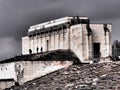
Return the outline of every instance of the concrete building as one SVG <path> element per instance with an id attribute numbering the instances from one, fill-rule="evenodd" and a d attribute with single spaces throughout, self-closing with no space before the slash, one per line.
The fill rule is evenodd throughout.
<path id="1" fill-rule="evenodd" d="M 26 36 L 22 38 L 22 56 L 18 56 L 7 60 L 0 61 L 0 89 L 2 89 L 10 87 L 16 84 L 16 81 L 18 84 L 22 84 L 25 82 L 29 81 L 55 71 L 59 69 L 67 67 L 75 63 L 75 62 L 90 63 L 94 59 L 103 57 L 103 58 L 111 56 L 112 51 L 111 50 L 111 32 L 112 28 L 111 24 L 90 24 L 90 21 L 88 17 L 81 17 L 78 16 L 74 17 L 66 17 L 59 19 L 51 21 L 36 25 L 30 26 Z"/>
<path id="2" fill-rule="evenodd" d="M 110 24 L 90 24 L 90 21 L 88 17 L 83 17 L 76 16 L 72 17 L 66 17 L 50 21 L 36 25 L 30 26 L 30 28 L 28 30 L 27 36 L 23 37 L 22 40 L 22 53 L 23 55 L 31 53 L 38 53 L 42 51 L 44 52 L 47 51 L 63 49 L 70 49 L 75 53 L 82 63 L 89 63 L 93 58 L 106 57 L 110 56 L 112 52 L 111 49 L 111 37 L 112 25 Z"/>

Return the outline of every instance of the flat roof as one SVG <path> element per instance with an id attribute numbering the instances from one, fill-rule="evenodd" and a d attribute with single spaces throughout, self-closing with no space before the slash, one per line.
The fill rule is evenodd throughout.
<path id="1" fill-rule="evenodd" d="M 70 19 L 76 18 L 78 17 L 72 16 L 74 17 L 67 16 L 65 17 L 53 20 L 39 24 L 30 26 L 29 30 L 28 28 L 28 32 L 29 32 L 40 29 L 47 28 L 57 25 L 69 22 L 72 20 Z M 79 17 L 79 19 L 88 19 L 88 17 L 84 16 L 86 17 Z"/>

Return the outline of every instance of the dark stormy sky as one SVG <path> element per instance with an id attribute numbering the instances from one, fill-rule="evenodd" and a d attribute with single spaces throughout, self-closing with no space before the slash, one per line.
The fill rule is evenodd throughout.
<path id="1" fill-rule="evenodd" d="M 117 39 L 120 40 L 120 9 L 120 0 L 0 0 L 0 60 L 7 58 L 9 58 L 13 56 L 21 54 L 21 37 L 26 35 L 28 29 L 30 25 L 38 24 L 42 22 L 54 19 L 63 17 L 64 16 L 72 16 L 76 15 L 83 16 L 88 16 L 91 20 L 92 23 L 112 23 L 113 27 L 113 31 L 112 36 L 113 36 L 113 40 Z"/>

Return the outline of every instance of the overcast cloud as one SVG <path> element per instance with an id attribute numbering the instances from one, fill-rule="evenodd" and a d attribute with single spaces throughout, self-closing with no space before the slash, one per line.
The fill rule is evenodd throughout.
<path id="1" fill-rule="evenodd" d="M 16 55 L 21 54 L 21 37 L 26 35 L 28 29 L 30 25 L 38 24 L 42 22 L 54 19 L 59 18 L 66 16 L 71 16 L 75 15 L 84 16 L 88 16 L 91 20 L 91 22 L 102 23 L 112 23 L 113 27 L 113 32 L 112 37 L 113 35 L 113 40 L 117 39 L 120 40 L 120 11 L 119 13 L 120 5 L 120 0 L 0 0 L 0 60 L 11 57 Z"/>

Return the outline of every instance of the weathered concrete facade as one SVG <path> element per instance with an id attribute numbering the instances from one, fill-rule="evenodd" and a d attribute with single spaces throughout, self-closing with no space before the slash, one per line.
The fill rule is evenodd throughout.
<path id="1" fill-rule="evenodd" d="M 59 19 L 40 24 L 32 26 L 30 28 L 28 31 L 27 36 L 26 36 L 22 38 L 22 53 L 23 55 L 17 59 L 15 58 L 13 62 L 11 58 L 11 60 L 0 62 L 0 85 L 1 89 L 9 87 L 13 85 L 17 82 L 20 84 L 38 77 L 40 77 L 47 74 L 57 70 L 68 66 L 73 64 L 73 63 L 76 59 L 76 55 L 78 60 L 79 57 L 80 62 L 85 63 L 90 63 L 94 58 L 107 57 L 111 55 L 111 32 L 112 28 L 111 24 L 90 24 L 88 17 L 80 17 L 76 16 L 78 17 L 66 17 Z M 59 57 L 59 58 L 51 60 L 51 58 L 49 54 L 46 61 L 43 54 L 50 53 L 46 51 L 55 51 L 56 54 L 56 50 L 69 50 L 75 53 L 73 54 L 75 55 L 70 55 L 68 52 L 66 55 L 63 51 L 62 57 L 65 59 Z M 32 55 L 37 55 L 39 56 L 37 60 L 33 59 Z M 71 58 L 66 58 L 64 57 L 71 56 L 75 56 L 75 59 Z M 28 56 L 27 59 L 23 59 L 27 56 Z M 35 53 L 39 53 L 39 52 L 43 52 L 39 54 L 41 55 Z M 30 53 L 34 53 L 34 54 L 31 55 Z M 50 54 L 53 55 L 53 53 Z"/>
<path id="2" fill-rule="evenodd" d="M 12 79 L 9 79 L 5 80 L 0 80 L 0 90 L 2 90 L 6 88 L 10 88 L 10 87 L 15 85 L 15 81 Z"/>
<path id="3" fill-rule="evenodd" d="M 8 88 L 14 85 L 15 85 L 15 81 L 17 80 L 15 71 L 15 67 L 14 63 L 5 64 L 7 63 L 3 64 L 0 64 L 0 90 L 5 89 L 3 88 Z"/>
<path id="4" fill-rule="evenodd" d="M 66 67 L 70 65 L 72 65 L 73 62 L 67 61 L 17 61 L 19 62 L 15 62 L 0 64 L 0 89 L 8 88 L 16 84 L 14 83 L 16 82 L 20 84 L 24 84 L 22 83 L 26 82 L 30 80 L 34 80 L 32 79 L 43 76 L 56 70 Z"/>
<path id="5" fill-rule="evenodd" d="M 69 50 L 54 50 L 56 51 L 47 52 L 43 52 L 38 54 L 28 55 L 17 56 L 12 58 L 1 61 L 0 62 L 0 90 L 6 88 L 8 88 L 14 85 L 20 85 L 26 82 L 34 79 L 45 75 L 49 73 L 53 72 L 62 68 L 64 68 L 76 63 L 79 63 L 76 61 L 80 61 L 79 60 L 74 53 Z"/>
<path id="6" fill-rule="evenodd" d="M 88 17 L 80 17 L 76 16 L 78 17 L 66 17 L 59 19 L 36 25 L 30 27 L 27 34 L 29 35 L 22 38 L 22 54 L 29 54 L 29 50 L 33 51 L 31 52 L 33 53 L 37 53 L 43 51 L 43 52 L 48 51 L 60 49 L 71 49 L 77 55 L 81 62 L 86 63 L 86 62 L 90 62 L 91 59 L 98 57 L 107 57 L 111 55 L 111 32 L 112 28 L 111 24 L 90 24 L 90 19 L 89 21 Z"/>

